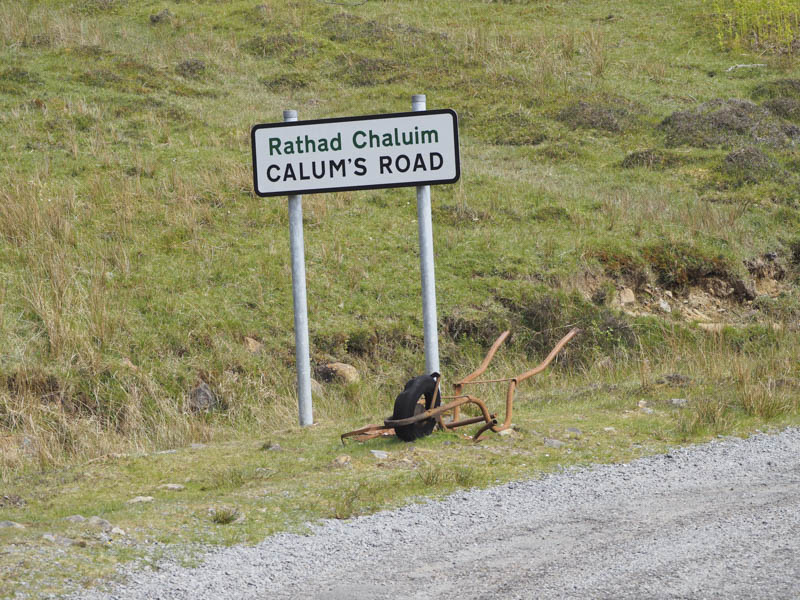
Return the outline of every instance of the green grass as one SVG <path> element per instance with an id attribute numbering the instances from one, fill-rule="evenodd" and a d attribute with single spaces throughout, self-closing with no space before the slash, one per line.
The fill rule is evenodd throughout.
<path id="1" fill-rule="evenodd" d="M 0 4 L 0 289 L 0 460 L 3 489 L 29 500 L 25 508 L 0 507 L 1 517 L 26 522 L 28 530 L 0 532 L 26 556 L 0 555 L 9 575 L 4 594 L 17 590 L 32 568 L 47 568 L 35 555 L 43 533 L 61 531 L 87 543 L 71 551 L 82 582 L 108 575 L 116 561 L 144 556 L 149 538 L 182 544 L 250 542 L 318 518 L 343 518 L 462 487 L 537 475 L 563 464 L 624 460 L 676 444 L 797 423 L 800 238 L 800 160 L 792 140 L 800 120 L 800 70 L 782 45 L 718 44 L 720 10 L 701 0 L 686 2 L 369 2 L 354 8 L 320 2 L 26 1 Z M 449 382 L 471 370 L 500 331 L 514 331 L 492 368 L 498 377 L 523 372 L 574 324 L 585 330 L 537 384 L 521 390 L 514 438 L 490 438 L 482 451 L 454 435 L 436 435 L 409 447 L 385 439 L 340 449 L 338 433 L 388 416 L 395 394 L 424 367 L 414 194 L 410 189 L 310 195 L 303 198 L 312 362 L 341 360 L 359 368 L 360 384 L 327 384 L 314 405 L 317 427 L 297 430 L 287 209 L 283 198 L 259 199 L 252 192 L 249 131 L 253 124 L 280 120 L 282 109 L 297 108 L 302 119 L 407 111 L 413 93 L 427 93 L 429 108 L 453 108 L 459 115 L 463 179 L 432 191 L 442 371 Z M 132 544 L 103 543 L 94 531 L 64 525 L 61 517 L 78 512 L 104 515 L 127 531 Z M 211 386 L 224 408 L 199 415 L 187 410 L 190 391 L 201 381 Z M 585 433 L 562 449 L 544 449 L 543 438 L 564 436 L 571 425 Z M 691 377 L 686 388 L 656 383 L 670 372 Z M 389 450 L 391 467 L 377 466 L 368 449 Z M 217 525 L 211 517 L 229 510 L 245 519 Z M 620 307 L 621 287 L 635 290 L 637 304 Z M 154 504 L 125 505 L 135 495 L 154 495 Z M 342 452 L 351 454 L 351 467 L 329 466 Z M 267 437 L 286 449 L 280 452 L 258 450 Z M 187 485 L 182 493 L 157 489 L 167 481 Z M 642 399 L 655 411 L 648 415 L 637 408 Z M 502 406 L 499 389 L 489 401 Z"/>
<path id="2" fill-rule="evenodd" d="M 712 0 L 710 4 L 714 11 L 715 26 L 721 47 L 731 45 L 735 47 L 748 46 L 758 49 L 784 52 L 792 54 L 797 51 L 800 38 L 800 5 L 791 0 Z"/>

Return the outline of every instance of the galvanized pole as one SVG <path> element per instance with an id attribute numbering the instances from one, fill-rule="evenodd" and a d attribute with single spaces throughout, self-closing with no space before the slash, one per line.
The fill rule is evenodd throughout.
<path id="1" fill-rule="evenodd" d="M 307 312 L 306 285 L 302 212 L 302 196 L 297 194 L 288 196 L 293 299 L 296 354 L 297 384 L 299 416 L 300 426 L 307 426 L 313 424 L 310 372 L 308 322 Z M 296 122 L 298 117 L 296 110 L 283 110 L 283 122 Z"/>
<path id="2" fill-rule="evenodd" d="M 430 186 L 416 186 L 417 200 L 418 229 L 420 252 L 420 263 L 423 301 L 423 317 L 426 373 L 439 372 L 439 354 L 434 264 L 431 207 Z M 412 111 L 426 111 L 426 96 L 422 94 L 412 95 Z"/>

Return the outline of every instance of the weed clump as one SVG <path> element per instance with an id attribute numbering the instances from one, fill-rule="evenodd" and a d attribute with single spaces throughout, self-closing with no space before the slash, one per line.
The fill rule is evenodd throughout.
<path id="1" fill-rule="evenodd" d="M 330 41 L 342 42 L 365 41 L 373 43 L 376 41 L 382 41 L 388 39 L 392 33 L 392 29 L 386 25 L 374 20 L 365 20 L 357 16 L 347 13 L 341 13 L 334 16 L 323 24 Z"/>
<path id="2" fill-rule="evenodd" d="M 265 77 L 259 78 L 258 82 L 270 89 L 283 90 L 297 90 L 307 88 L 310 82 L 309 77 L 303 74 L 294 72 L 290 72 L 269 78 Z"/>
<path id="3" fill-rule="evenodd" d="M 674 289 L 700 284 L 704 280 L 714 277 L 721 279 L 733 288 L 733 293 L 737 298 L 751 300 L 755 298 L 755 293 L 750 285 L 737 276 L 729 258 L 723 254 L 708 248 L 684 242 L 666 241 L 659 241 L 646 246 L 642 250 L 642 254 L 661 285 Z"/>
<path id="4" fill-rule="evenodd" d="M 194 79 L 198 78 L 206 72 L 207 67 L 204 61 L 197 59 L 189 59 L 184 61 L 183 61 L 176 66 L 176 72 L 183 77 Z"/>
<path id="5" fill-rule="evenodd" d="M 779 117 L 791 121 L 800 122 L 800 99 L 788 97 L 779 97 L 763 103 L 763 106 Z"/>
<path id="6" fill-rule="evenodd" d="M 746 100 L 734 99 L 724 100 L 716 99 L 703 104 L 692 110 L 675 112 L 662 121 L 659 128 L 666 133 L 666 142 L 668 146 L 686 145 L 703 148 L 744 144 L 759 144 L 777 148 L 789 146 L 800 141 L 800 128 L 777 117 L 767 109 Z"/>
<path id="7" fill-rule="evenodd" d="M 678 157 L 670 153 L 655 149 L 644 149 L 646 150 L 635 151 L 627 155 L 621 163 L 621 167 L 626 169 L 637 168 L 644 168 L 658 170 L 668 168 L 677 165 L 680 161 Z"/>
<path id="8" fill-rule="evenodd" d="M 766 82 L 758 85 L 751 91 L 751 98 L 755 100 L 772 99 L 783 97 L 794 98 L 800 100 L 800 79 L 781 79 L 776 81 Z"/>
<path id="9" fill-rule="evenodd" d="M 537 209 L 532 215 L 532 220 L 539 222 L 570 222 L 572 218 L 568 210 L 560 206 L 547 205 Z"/>
<path id="10" fill-rule="evenodd" d="M 778 174 L 780 170 L 777 162 L 759 149 L 751 146 L 732 151 L 722 161 L 717 170 L 724 178 L 724 182 L 734 187 L 739 187 L 746 184 L 755 184 L 771 178 Z"/>
<path id="11" fill-rule="evenodd" d="M 360 57 L 346 65 L 343 70 L 342 75 L 349 84 L 356 87 L 366 87 L 390 83 L 404 79 L 404 70 L 401 64 L 389 59 L 381 58 Z"/>
<path id="12" fill-rule="evenodd" d="M 580 101 L 569 105 L 560 111 L 557 115 L 558 120 L 573 128 L 585 128 L 596 129 L 619 134 L 625 127 L 630 117 L 630 111 L 622 106 L 615 106 L 610 104 L 584 101 Z"/>
<path id="13" fill-rule="evenodd" d="M 489 117 L 487 130 L 493 132 L 487 136 L 493 143 L 501 145 L 519 146 L 528 145 L 534 146 L 543 143 L 547 138 L 540 125 L 535 122 L 528 113 L 519 110 L 513 112 L 503 113 Z"/>
<path id="14" fill-rule="evenodd" d="M 302 38 L 290 33 L 268 37 L 262 37 L 254 36 L 241 45 L 242 50 L 256 57 L 263 58 L 286 54 L 298 55 L 303 53 L 304 49 L 304 43 Z"/>
<path id="15" fill-rule="evenodd" d="M 149 20 L 151 24 L 157 24 L 166 22 L 170 22 L 173 20 L 174 16 L 172 12 L 166 8 L 159 12 L 150 15 Z"/>

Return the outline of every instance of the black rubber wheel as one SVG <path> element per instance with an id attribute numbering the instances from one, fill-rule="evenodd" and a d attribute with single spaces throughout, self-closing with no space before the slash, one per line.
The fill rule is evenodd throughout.
<path id="1" fill-rule="evenodd" d="M 424 375 L 416 377 L 407 382 L 404 389 L 396 398 L 392 420 L 399 420 L 408 418 L 432 408 L 440 406 L 440 398 L 438 392 L 434 401 L 433 397 L 436 390 L 436 383 L 439 377 L 438 372 L 431 375 Z M 434 417 L 410 425 L 395 427 L 395 431 L 398 438 L 405 441 L 411 441 L 431 434 L 436 424 Z M 419 400 L 424 397 L 424 404 Z"/>

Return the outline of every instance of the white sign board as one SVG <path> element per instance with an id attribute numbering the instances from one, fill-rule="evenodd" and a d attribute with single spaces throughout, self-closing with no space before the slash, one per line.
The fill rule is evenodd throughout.
<path id="1" fill-rule="evenodd" d="M 427 111 L 255 125 L 251 132 L 255 192 L 258 196 L 293 195 L 337 191 L 453 183 L 460 178 L 457 115 L 452 109 Z"/>

